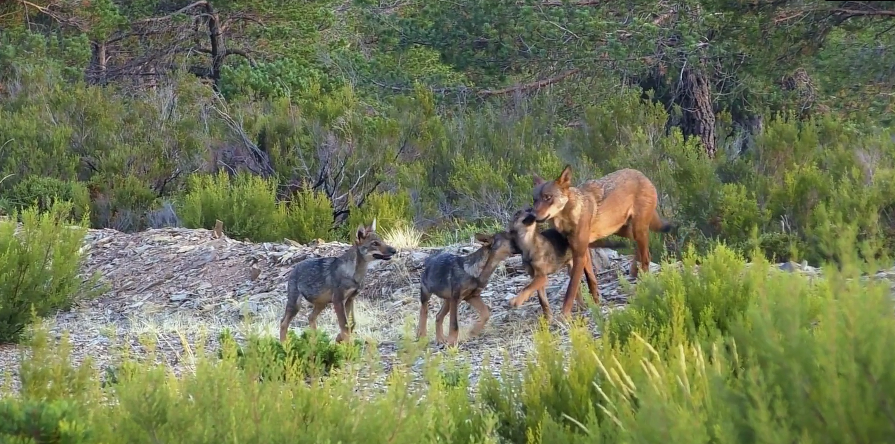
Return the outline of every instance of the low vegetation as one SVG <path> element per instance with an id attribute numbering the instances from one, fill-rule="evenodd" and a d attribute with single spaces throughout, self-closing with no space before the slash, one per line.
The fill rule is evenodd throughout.
<path id="1" fill-rule="evenodd" d="M 370 382 L 379 364 L 373 351 L 358 353 L 362 344 L 336 345 L 326 338 L 294 333 L 283 347 L 275 338 L 251 338 L 241 347 L 227 333 L 217 354 L 195 349 L 195 372 L 174 377 L 166 367 L 126 356 L 112 384 L 103 384 L 88 361 L 77 367 L 67 360 L 66 337 L 55 343 L 43 328 L 35 328 L 28 339 L 31 354 L 22 361 L 19 377 L 23 388 L 0 401 L 0 436 L 12 442 L 199 442 L 278 441 L 467 442 L 746 442 L 884 442 L 895 438 L 888 405 L 895 392 L 895 379 L 888 370 L 895 362 L 888 345 L 895 341 L 894 305 L 888 281 L 867 280 L 875 269 L 855 261 L 856 254 L 845 254 L 842 268 L 829 267 L 820 278 L 782 271 L 759 255 L 750 263 L 726 246 L 718 245 L 705 254 L 691 253 L 680 267 L 667 264 L 660 272 L 644 277 L 629 307 L 606 318 L 603 338 L 595 338 L 583 324 L 572 324 L 569 347 L 559 347 L 557 335 L 542 328 L 535 333 L 535 349 L 524 370 L 508 368 L 497 377 L 485 375 L 470 398 L 467 374 L 447 355 L 431 356 L 409 337 L 401 346 L 401 362 L 394 366 L 382 387 Z M 425 384 L 411 383 L 411 367 L 424 357 Z"/>
<path id="2" fill-rule="evenodd" d="M 0 343 L 14 342 L 18 339 L 34 317 L 43 317 L 55 311 L 68 309 L 76 300 L 96 294 L 95 280 L 82 281 L 80 274 L 82 258 L 80 251 L 86 230 L 86 220 L 70 222 L 69 217 L 73 205 L 66 201 L 52 201 L 44 213 L 35 208 L 24 209 L 21 214 L 15 213 L 12 220 L 0 221 Z M 14 221 L 21 219 L 21 226 Z"/>

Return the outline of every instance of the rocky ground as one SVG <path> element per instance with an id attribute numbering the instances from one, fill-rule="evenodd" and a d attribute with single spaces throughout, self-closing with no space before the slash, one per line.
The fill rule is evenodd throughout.
<path id="1" fill-rule="evenodd" d="M 189 371 L 197 342 L 205 342 L 207 350 L 217 347 L 217 333 L 227 327 L 240 338 L 253 331 L 276 336 L 284 307 L 287 275 L 294 264 L 306 258 L 339 255 L 350 246 L 342 243 L 250 243 L 213 235 L 212 230 L 167 228 L 129 234 L 111 230 L 90 230 L 86 239 L 85 275 L 98 272 L 109 290 L 98 298 L 79 303 L 75 308 L 47 320 L 47 324 L 57 338 L 66 330 L 73 345 L 72 360 L 77 363 L 90 355 L 99 370 L 115 362 L 123 350 L 136 355 L 146 354 L 147 344 L 154 343 L 175 372 Z M 408 325 L 415 328 L 419 314 L 418 285 L 423 260 L 437 248 L 402 249 L 390 262 L 376 261 L 370 265 L 365 288 L 355 306 L 357 336 L 376 344 L 386 369 L 395 361 L 398 344 Z M 528 283 L 518 255 L 507 260 L 496 270 L 482 295 L 493 314 L 482 335 L 466 340 L 465 334 L 476 319 L 474 311 L 466 304 L 460 305 L 461 339 L 460 349 L 473 365 L 473 378 L 477 380 L 485 350 L 491 351 L 493 371 L 503 362 L 502 355 L 507 356 L 518 366 L 532 345 L 531 334 L 542 312 L 535 297 L 519 309 L 509 310 L 506 302 Z M 629 260 L 612 250 L 596 250 L 593 258 L 602 264 L 599 276 L 604 311 L 623 304 L 626 298 L 619 289 L 617 271 L 629 268 Z M 0 345 L 0 370 L 15 375 L 23 348 L 15 345 Z M 561 272 L 551 277 L 548 289 L 553 310 L 558 312 L 568 276 Z M 334 336 L 338 331 L 333 310 L 327 308 L 318 319 L 318 327 Z M 306 327 L 309 307 L 306 303 L 290 327 L 297 332 Z M 429 339 L 434 339 L 434 316 L 441 302 L 430 303 Z M 479 247 L 471 242 L 444 248 L 464 254 Z M 444 349 L 433 342 L 429 346 L 436 351 Z"/>
<path id="2" fill-rule="evenodd" d="M 110 289 L 97 299 L 86 301 L 46 322 L 57 337 L 67 330 L 73 345 L 73 360 L 80 363 L 87 355 L 93 358 L 99 371 L 113 363 L 123 350 L 138 355 L 147 353 L 147 344 L 155 343 L 169 365 L 178 374 L 191 369 L 197 342 L 207 341 L 206 349 L 215 349 L 217 333 L 227 327 L 240 338 L 253 331 L 276 336 L 285 301 L 286 278 L 291 266 L 307 257 L 337 256 L 350 246 L 339 243 L 250 243 L 212 235 L 212 231 L 167 228 L 129 234 L 111 230 L 90 230 L 87 236 L 85 274 L 97 272 Z M 532 345 L 531 334 L 542 312 L 535 297 L 517 310 L 508 309 L 506 300 L 516 294 L 529 280 L 522 270 L 519 256 L 514 256 L 497 269 L 482 295 L 492 310 L 492 318 L 480 336 L 465 339 L 465 333 L 475 319 L 474 311 L 464 303 L 460 309 L 462 354 L 472 365 L 474 381 L 485 371 L 496 372 L 501 364 L 521 365 Z M 364 291 L 360 295 L 355 309 L 357 320 L 356 335 L 376 345 L 387 371 L 395 361 L 398 344 L 407 326 L 415 327 L 418 319 L 418 285 L 422 262 L 435 248 L 402 249 L 391 261 L 371 263 Z M 594 259 L 600 266 L 599 278 L 604 312 L 624 305 L 626 297 L 619 285 L 619 270 L 627 270 L 631 260 L 611 250 L 595 250 Z M 0 345 L 0 370 L 15 375 L 23 348 L 12 345 Z M 563 271 L 551 277 L 548 292 L 554 312 L 558 312 L 568 277 Z M 333 309 L 326 309 L 318 319 L 318 327 L 335 336 L 337 329 Z M 306 327 L 309 307 L 306 303 L 290 328 L 299 331 Z M 451 251 L 470 252 L 478 246 L 470 243 L 445 247 Z M 483 368 L 481 361 L 487 350 L 491 356 L 489 368 Z M 437 301 L 430 306 L 430 320 L 441 303 Z M 439 353 L 443 348 L 432 343 L 430 347 Z M 430 340 L 434 335 L 434 324 L 430 322 Z M 792 263 L 781 268 L 800 267 Z"/>

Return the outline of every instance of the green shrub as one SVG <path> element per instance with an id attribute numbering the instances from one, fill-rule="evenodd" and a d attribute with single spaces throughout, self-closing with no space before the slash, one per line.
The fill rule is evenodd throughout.
<path id="1" fill-rule="evenodd" d="M 293 202 L 277 201 L 276 191 L 279 181 L 241 172 L 231 179 L 224 170 L 214 175 L 198 175 L 189 177 L 190 190 L 183 198 L 177 211 L 184 225 L 190 228 L 201 228 L 212 229 L 217 219 L 223 221 L 225 233 L 234 238 L 249 239 L 257 242 L 280 241 L 286 238 L 305 243 L 320 237 L 328 238 L 332 217 L 332 208 L 325 195 L 312 191 L 300 191 Z"/>
<path id="2" fill-rule="evenodd" d="M 229 236 L 238 239 L 249 238 L 259 241 L 267 241 L 278 240 L 276 217 L 277 213 L 276 193 L 277 183 L 254 175 L 242 173 L 236 174 L 232 181 L 225 171 L 221 171 L 214 175 L 194 175 L 189 178 L 189 191 L 184 197 L 177 213 L 186 227 L 212 229 L 217 219 L 221 220 Z"/>
<path id="3" fill-rule="evenodd" d="M 7 211 L 21 210 L 33 206 L 42 212 L 48 211 L 54 202 L 58 200 L 72 202 L 71 218 L 79 220 L 89 211 L 90 205 L 89 192 L 84 184 L 72 181 L 64 181 L 56 178 L 34 175 L 30 175 L 15 184 L 8 193 L 4 193 L 4 199 L 11 204 Z"/>
<path id="4" fill-rule="evenodd" d="M 352 240 L 357 227 L 362 224 L 366 226 L 372 223 L 373 219 L 377 219 L 377 230 L 380 234 L 391 229 L 400 228 L 412 223 L 413 217 L 409 195 L 405 189 L 394 193 L 380 192 L 373 192 L 366 198 L 361 207 L 352 207 L 348 217 L 343 226 L 345 239 Z"/>
<path id="5" fill-rule="evenodd" d="M 888 282 L 874 283 L 858 280 L 854 253 L 842 256 L 852 261 L 841 274 L 832 268 L 820 280 L 774 270 L 761 259 L 744 270 L 744 263 L 723 246 L 700 258 L 697 271 L 692 254 L 682 269 L 668 267 L 639 285 L 631 307 L 611 314 L 604 339 L 594 338 L 585 326 L 575 324 L 569 334 L 572 342 L 566 352 L 546 329 L 537 331 L 534 354 L 523 373 L 507 367 L 499 379 L 487 375 L 481 382 L 482 401 L 497 416 L 499 435 L 509 442 L 738 442 L 779 442 L 804 441 L 832 443 L 856 441 L 885 442 L 895 437 L 895 429 L 884 406 L 895 393 L 895 378 L 887 370 L 895 361 L 886 344 L 895 339 L 894 304 Z"/>
<path id="6" fill-rule="evenodd" d="M 33 309 L 36 316 L 45 316 L 58 309 L 66 309 L 80 297 L 84 296 L 82 281 L 79 275 L 82 258 L 80 251 L 86 230 L 83 226 L 86 222 L 85 217 L 80 221 L 81 225 L 69 226 L 69 217 L 73 206 L 68 202 L 54 201 L 47 212 L 40 213 L 36 208 L 25 209 L 21 214 L 16 213 L 11 221 L 0 221 L 0 303 L 0 342 L 16 341 L 30 321 Z M 18 217 L 22 223 L 20 232 L 16 234 Z"/>
<path id="7" fill-rule="evenodd" d="M 665 270 L 657 275 L 646 275 L 639 283 L 635 294 L 626 309 L 610 317 L 605 326 L 606 339 L 620 346 L 627 344 L 635 331 L 655 347 L 663 349 L 684 342 L 693 342 L 699 338 L 711 340 L 726 334 L 733 323 L 741 319 L 756 293 L 755 282 L 761 282 L 759 274 L 767 271 L 760 261 L 747 269 L 745 261 L 732 250 L 722 244 L 717 244 L 708 256 L 701 258 L 691 249 L 684 257 L 678 270 Z"/>
<path id="8" fill-rule="evenodd" d="M 89 429 L 83 425 L 87 422 L 79 416 L 79 407 L 73 402 L 61 400 L 51 401 L 23 401 L 11 399 L 0 400 L 0 441 L 17 443 L 78 444 L 90 442 L 92 437 Z"/>
<path id="9" fill-rule="evenodd" d="M 737 183 L 722 184 L 719 206 L 719 214 L 720 222 L 719 233 L 721 238 L 742 251 L 749 241 L 753 230 L 765 226 L 768 219 L 766 212 L 760 208 L 753 192 L 748 191 L 744 185 Z"/>
<path id="10" fill-rule="evenodd" d="M 308 189 L 295 193 L 291 203 L 279 202 L 277 216 L 279 232 L 283 237 L 291 239 L 301 243 L 307 243 L 316 239 L 329 239 L 332 235 L 332 218 L 333 210 L 330 200 L 324 193 Z"/>
<path id="11" fill-rule="evenodd" d="M 505 229 L 506 224 L 503 224 L 496 220 L 492 219 L 486 219 L 473 223 L 465 223 L 455 220 L 432 229 L 424 235 L 423 245 L 431 247 L 445 246 L 460 243 L 468 243 L 473 240 L 476 233 L 493 233 Z"/>
<path id="12" fill-rule="evenodd" d="M 218 353 L 219 358 L 226 356 L 235 356 L 237 367 L 258 375 L 262 380 L 285 379 L 303 379 L 309 376 L 322 376 L 328 374 L 333 368 L 341 368 L 346 361 L 352 361 L 357 359 L 363 343 L 357 339 L 351 344 L 333 343 L 325 332 L 304 330 L 299 337 L 292 329 L 288 332 L 286 342 L 282 343 L 276 338 L 271 336 L 261 337 L 255 336 L 249 337 L 245 347 L 239 346 L 229 331 L 225 330 L 218 336 L 222 346 Z"/>
<path id="13" fill-rule="evenodd" d="M 88 355 L 77 367 L 72 360 L 70 354 L 72 348 L 67 331 L 63 333 L 58 343 L 51 341 L 49 333 L 44 326 L 38 324 L 33 327 L 33 334 L 25 341 L 30 353 L 27 359 L 22 360 L 19 367 L 20 395 L 23 399 L 41 401 L 68 400 L 77 402 L 84 407 L 89 407 L 98 392 L 94 379 L 93 359 Z"/>
<path id="14" fill-rule="evenodd" d="M 100 228 L 111 228 L 125 232 L 133 232 L 146 229 L 148 225 L 147 215 L 159 206 L 159 200 L 157 194 L 140 178 L 133 176 L 114 176 L 108 177 L 101 175 L 93 178 L 91 184 L 96 191 L 91 210 L 91 225 Z"/>
<path id="15" fill-rule="evenodd" d="M 468 367 L 456 364 L 451 353 L 420 356 L 421 347 L 402 343 L 383 387 L 373 347 L 360 359 L 355 345 L 334 345 L 324 336 L 292 333 L 283 347 L 274 337 L 253 337 L 241 348 L 227 332 L 222 335 L 222 350 L 215 359 L 197 350 L 194 370 L 177 377 L 157 363 L 124 360 L 116 384 L 102 391 L 88 361 L 79 369 L 67 358 L 70 348 L 64 335 L 54 351 L 44 328 L 36 328 L 31 352 L 22 362 L 23 391 L 0 404 L 1 430 L 21 436 L 22 411 L 42 410 L 41 419 L 25 418 L 26 424 L 38 423 L 42 434 L 79 433 L 83 442 L 159 442 L 258 441 L 423 443 L 434 442 L 697 442 L 890 442 L 895 436 L 887 406 L 895 392 L 895 358 L 889 350 L 895 334 L 890 283 L 858 279 L 861 272 L 875 273 L 874 267 L 859 264 L 851 243 L 859 230 L 850 225 L 838 247 L 843 271 L 831 267 L 820 279 L 779 271 L 760 259 L 750 266 L 722 244 L 702 256 L 689 251 L 683 268 L 668 267 L 643 279 L 629 309 L 611 313 L 601 339 L 579 320 L 572 322 L 567 346 L 543 324 L 534 334 L 535 348 L 522 369 L 507 365 L 498 378 L 485 372 L 477 396 L 468 394 Z M 422 358 L 423 381 L 413 380 L 409 371 Z"/>
<path id="16" fill-rule="evenodd" d="M 454 388 L 444 383 L 438 372 L 428 371 L 424 385 L 413 381 L 408 370 L 419 355 L 402 353 L 384 384 L 373 385 L 374 379 L 361 381 L 362 375 L 378 361 L 376 356 L 365 356 L 358 366 L 346 360 L 342 369 L 332 368 L 327 377 L 296 380 L 281 380 L 276 376 L 284 374 L 284 362 L 274 359 L 273 346 L 246 346 L 239 357 L 231 344 L 218 359 L 201 352 L 196 353 L 195 370 L 176 378 L 169 370 L 152 362 L 123 361 L 121 366 L 127 369 L 113 386 L 103 391 L 95 378 L 87 387 L 76 385 L 85 398 L 78 404 L 77 426 L 91 432 L 84 442 L 125 443 L 160 442 L 198 443 L 203 442 L 363 442 L 386 443 L 455 442 L 493 442 L 493 422 L 488 414 L 471 401 L 461 377 Z M 53 349 L 45 343 L 35 343 L 35 354 L 23 358 L 30 367 L 46 368 L 41 385 L 59 388 L 75 370 L 72 363 L 52 357 Z M 10 396 L 11 404 L 17 407 L 25 404 L 27 398 Z M 67 352 L 67 338 L 62 337 L 60 353 Z M 36 328 L 36 335 L 45 334 L 43 328 Z"/>

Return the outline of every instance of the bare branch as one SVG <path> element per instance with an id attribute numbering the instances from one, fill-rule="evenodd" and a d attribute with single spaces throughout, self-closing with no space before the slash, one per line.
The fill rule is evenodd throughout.
<path id="1" fill-rule="evenodd" d="M 268 156 L 253 143 L 243 128 L 226 110 L 212 104 L 211 107 L 226 123 L 230 129 L 240 137 L 245 147 L 251 151 L 261 171 L 257 172 L 264 176 L 270 175 L 275 173 L 270 163 Z M 221 103 L 223 108 L 226 108 L 226 102 L 217 94 L 217 102 Z"/>
<path id="2" fill-rule="evenodd" d="M 530 83 L 518 85 L 510 87 L 492 90 L 490 89 L 484 90 L 477 92 L 481 96 L 488 97 L 496 95 L 501 95 L 518 92 L 523 92 L 534 89 L 539 89 L 559 82 L 579 72 L 579 68 L 573 68 L 553 77 Z"/>
<path id="3" fill-rule="evenodd" d="M 594 6 L 598 6 L 607 3 L 606 0 L 586 0 L 572 1 L 566 2 L 555 0 L 550 0 L 542 2 L 538 6 L 553 7 L 571 6 L 573 7 Z M 522 4 L 521 2 L 518 4 Z"/>
<path id="4" fill-rule="evenodd" d="M 249 55 L 246 51 L 238 49 L 227 49 L 222 56 L 223 59 L 231 55 L 237 55 L 242 57 L 246 59 L 252 68 L 257 68 L 257 63 L 254 58 Z M 207 48 L 197 47 L 193 47 L 188 50 L 206 54 L 212 55 L 212 50 Z"/>
<path id="5" fill-rule="evenodd" d="M 849 17 L 856 17 L 861 16 L 866 17 L 870 16 L 883 17 L 895 17 L 895 10 L 860 10 L 837 8 L 835 8 L 829 11 L 836 14 L 845 15 Z"/>

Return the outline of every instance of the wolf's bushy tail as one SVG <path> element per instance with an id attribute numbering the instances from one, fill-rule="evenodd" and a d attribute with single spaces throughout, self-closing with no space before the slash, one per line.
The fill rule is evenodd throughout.
<path id="1" fill-rule="evenodd" d="M 671 231 L 675 228 L 674 224 L 661 218 L 657 210 L 654 210 L 652 218 L 650 222 L 649 227 L 651 231 L 663 233 L 667 233 Z"/>

